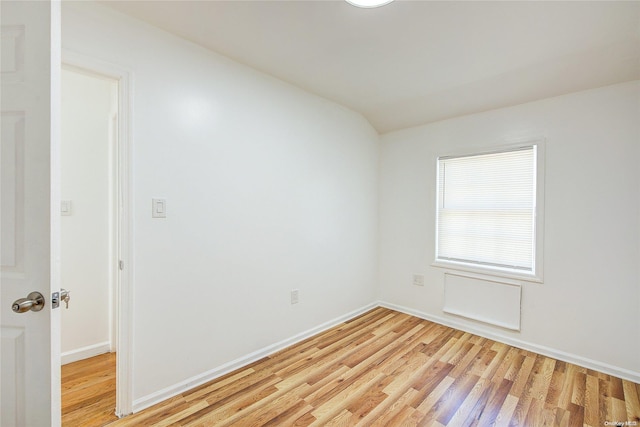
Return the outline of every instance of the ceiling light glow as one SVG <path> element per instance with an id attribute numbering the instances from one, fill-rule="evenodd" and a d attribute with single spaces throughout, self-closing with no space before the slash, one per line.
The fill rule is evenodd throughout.
<path id="1" fill-rule="evenodd" d="M 345 0 L 350 4 L 358 7 L 365 8 L 373 8 L 383 6 L 392 2 L 394 0 Z"/>

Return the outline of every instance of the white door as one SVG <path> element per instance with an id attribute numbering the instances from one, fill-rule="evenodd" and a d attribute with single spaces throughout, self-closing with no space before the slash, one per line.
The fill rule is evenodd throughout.
<path id="1" fill-rule="evenodd" d="M 55 426 L 60 424 L 59 309 L 52 310 L 51 293 L 58 288 L 58 250 L 55 246 L 59 225 L 59 209 L 56 192 L 58 168 L 57 156 L 59 139 L 59 112 L 60 38 L 60 3 L 45 1 L 4 1 L 0 2 L 2 28 L 1 97 L 1 229 L 1 286 L 0 299 L 1 369 L 0 422 L 2 426 Z M 14 300 L 27 297 L 34 290 L 44 295 L 44 309 L 17 314 L 11 309 Z"/>

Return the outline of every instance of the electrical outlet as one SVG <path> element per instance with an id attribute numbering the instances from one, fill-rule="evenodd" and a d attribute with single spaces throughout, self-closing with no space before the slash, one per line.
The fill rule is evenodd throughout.
<path id="1" fill-rule="evenodd" d="M 299 301 L 299 290 L 297 289 L 293 289 L 295 290 L 292 290 L 290 295 L 291 303 L 292 304 L 297 304 Z"/>
<path id="2" fill-rule="evenodd" d="M 416 274 L 414 274 L 413 277 L 413 285 L 418 286 L 424 286 L 424 275 Z"/>

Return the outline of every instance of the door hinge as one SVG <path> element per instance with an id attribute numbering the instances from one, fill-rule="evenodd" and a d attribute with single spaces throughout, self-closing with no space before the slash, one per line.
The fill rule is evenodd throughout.
<path id="1" fill-rule="evenodd" d="M 120 260 L 119 259 L 119 264 L 118 262 L 119 268 L 120 270 L 124 270 L 124 261 Z"/>

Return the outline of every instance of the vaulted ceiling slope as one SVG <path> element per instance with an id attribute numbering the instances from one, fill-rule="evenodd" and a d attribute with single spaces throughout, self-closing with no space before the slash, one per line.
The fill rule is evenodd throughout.
<path id="1" fill-rule="evenodd" d="M 378 9 L 360 9 L 341 1 L 304 1 L 110 1 L 105 4 L 259 70 L 360 112 L 381 133 L 439 120 L 631 80 L 640 79 L 640 2 L 581 2 L 510 1 L 505 2 L 411 1 L 398 0 Z"/>

